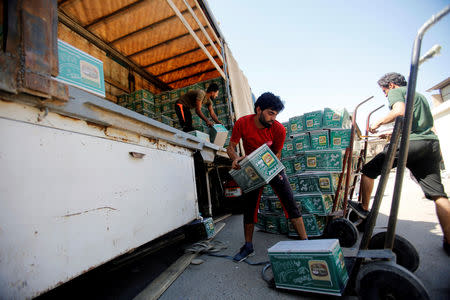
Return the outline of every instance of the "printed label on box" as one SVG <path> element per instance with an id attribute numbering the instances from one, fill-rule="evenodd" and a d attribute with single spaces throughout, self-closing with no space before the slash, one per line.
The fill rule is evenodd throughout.
<path id="1" fill-rule="evenodd" d="M 316 161 L 316 157 L 314 156 L 312 157 L 307 157 L 307 166 L 310 167 L 316 167 L 317 163 Z"/>
<path id="2" fill-rule="evenodd" d="M 327 142 L 326 136 L 320 136 L 319 139 L 319 144 L 322 145 L 326 145 L 326 140 Z"/>
<path id="3" fill-rule="evenodd" d="M 335 137 L 337 138 L 333 138 L 333 145 L 334 145 L 338 146 L 341 145 L 341 138 L 339 137 Z"/>
<path id="4" fill-rule="evenodd" d="M 259 177 L 255 170 L 252 167 L 248 166 L 245 170 L 245 171 L 251 180 L 253 180 L 253 181 L 258 179 Z"/>
<path id="5" fill-rule="evenodd" d="M 339 121 L 341 117 L 342 116 L 338 113 L 333 113 L 332 120 L 335 121 Z"/>
<path id="6" fill-rule="evenodd" d="M 319 184 L 320 188 L 326 189 L 330 189 L 331 186 L 329 178 L 319 178 Z"/>
<path id="7" fill-rule="evenodd" d="M 303 143 L 301 142 L 297 143 L 296 144 L 296 149 L 298 150 L 302 150 L 303 148 Z"/>
<path id="8" fill-rule="evenodd" d="M 262 158 L 265 164 L 269 167 L 275 162 L 274 158 L 269 154 L 271 153 L 264 153 L 266 154 L 262 155 Z"/>

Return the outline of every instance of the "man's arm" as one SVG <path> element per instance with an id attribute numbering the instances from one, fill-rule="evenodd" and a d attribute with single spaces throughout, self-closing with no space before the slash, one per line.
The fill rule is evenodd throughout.
<path id="1" fill-rule="evenodd" d="M 243 159 L 246 156 L 239 157 L 236 151 L 235 150 L 237 145 L 238 144 L 230 140 L 229 144 L 227 148 L 227 153 L 229 157 L 233 162 L 232 163 L 232 168 L 235 169 L 240 169 L 239 161 Z"/>
<path id="2" fill-rule="evenodd" d="M 208 105 L 208 109 L 211 117 L 214 121 L 214 122 L 218 124 L 223 124 L 218 120 L 217 116 L 214 111 L 213 106 L 210 102 Z"/>
<path id="3" fill-rule="evenodd" d="M 405 103 L 400 101 L 400 102 L 395 102 L 390 111 L 385 117 L 379 120 L 368 129 L 372 133 L 376 133 L 378 128 L 382 125 L 387 124 L 393 122 L 396 118 L 400 116 L 404 116 L 405 110 Z"/>
<path id="4" fill-rule="evenodd" d="M 198 116 L 206 122 L 207 126 L 211 127 L 214 123 L 207 119 L 201 110 L 202 106 L 202 101 L 198 99 L 196 101 L 196 105 L 195 110 Z"/>

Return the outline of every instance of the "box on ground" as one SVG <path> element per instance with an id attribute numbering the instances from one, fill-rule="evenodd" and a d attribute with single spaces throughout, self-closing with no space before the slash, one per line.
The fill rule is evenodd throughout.
<path id="1" fill-rule="evenodd" d="M 209 218 L 207 218 L 196 220 L 186 225 L 185 230 L 187 240 L 196 241 L 213 237 L 215 230 L 213 220 L 210 216 Z"/>
<path id="2" fill-rule="evenodd" d="M 228 130 L 221 124 L 215 124 L 210 128 L 209 133 L 209 135 L 211 143 L 213 143 L 219 146 L 219 147 L 223 147 L 224 146 L 228 136 Z"/>
<path id="3" fill-rule="evenodd" d="M 315 193 L 313 194 L 295 194 L 294 197 L 295 201 L 301 205 L 303 214 L 304 213 L 322 215 L 328 215 L 331 211 L 333 206 L 333 202 L 334 194 L 329 194 Z"/>
<path id="4" fill-rule="evenodd" d="M 242 189 L 244 193 L 254 190 L 268 183 L 279 173 L 284 169 L 284 166 L 266 144 L 263 145 L 244 158 L 240 163 L 241 169 L 238 170 L 232 169 L 229 173 Z"/>
<path id="5" fill-rule="evenodd" d="M 349 278 L 345 267 L 345 263 L 343 254 L 337 239 L 322 239 L 320 240 L 294 241 L 283 241 L 276 244 L 268 249 L 268 254 L 272 267 L 276 287 L 281 288 L 341 296 Z"/>

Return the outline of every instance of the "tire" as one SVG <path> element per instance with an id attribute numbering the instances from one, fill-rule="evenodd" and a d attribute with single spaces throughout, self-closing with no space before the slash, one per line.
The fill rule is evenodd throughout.
<path id="1" fill-rule="evenodd" d="M 348 215 L 348 219 L 352 222 L 354 223 L 360 220 L 361 219 L 351 208 Z M 367 222 L 367 217 L 366 219 L 362 219 L 360 223 L 357 225 L 356 226 L 359 232 L 363 233 L 365 230 L 365 226 Z"/>
<path id="2" fill-rule="evenodd" d="M 339 239 L 340 246 L 345 247 L 351 247 L 357 242 L 358 238 L 358 232 L 354 224 L 350 221 L 346 219 L 342 218 L 332 219 L 327 225 L 326 230 L 326 236 L 329 238 L 334 238 Z"/>
<path id="3" fill-rule="evenodd" d="M 399 235 L 395 235 L 394 241 L 394 245 L 392 250 L 396 255 L 396 263 L 404 267 L 410 271 L 415 272 L 419 266 L 420 262 L 420 258 L 418 253 L 414 246 L 407 240 Z M 380 232 L 371 237 L 369 244 L 368 249 L 383 249 L 385 240 L 386 232 Z"/>
<path id="4" fill-rule="evenodd" d="M 408 300 L 412 299 L 421 300 L 426 300 L 430 299 L 428 292 L 420 280 L 412 273 L 405 268 L 392 262 L 382 261 L 376 261 L 368 264 L 362 267 L 357 275 L 356 282 L 356 291 L 360 299 L 365 300 L 386 299 L 393 300 Z"/>

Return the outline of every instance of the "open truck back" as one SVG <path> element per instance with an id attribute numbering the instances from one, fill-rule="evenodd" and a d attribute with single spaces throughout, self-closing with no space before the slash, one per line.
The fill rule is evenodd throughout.
<path id="1" fill-rule="evenodd" d="M 228 129 L 239 116 L 252 113 L 253 104 L 249 86 L 232 55 L 205 1 L 199 0 L 111 0 L 107 1 L 77 0 L 16 0 L 0 2 L 0 147 L 0 298 L 10 299 L 35 297 L 62 284 L 79 275 L 153 240 L 198 218 L 199 212 L 210 216 L 213 212 L 210 172 L 228 164 L 225 149 L 176 129 L 177 119 L 165 125 L 157 115 L 147 116 L 117 104 L 121 97 L 145 89 L 155 97 L 217 79 L 222 85 L 221 95 L 227 106 Z M 62 66 L 58 52 L 60 43 L 65 43 L 93 57 L 102 64 L 104 97 L 58 80 Z"/>

